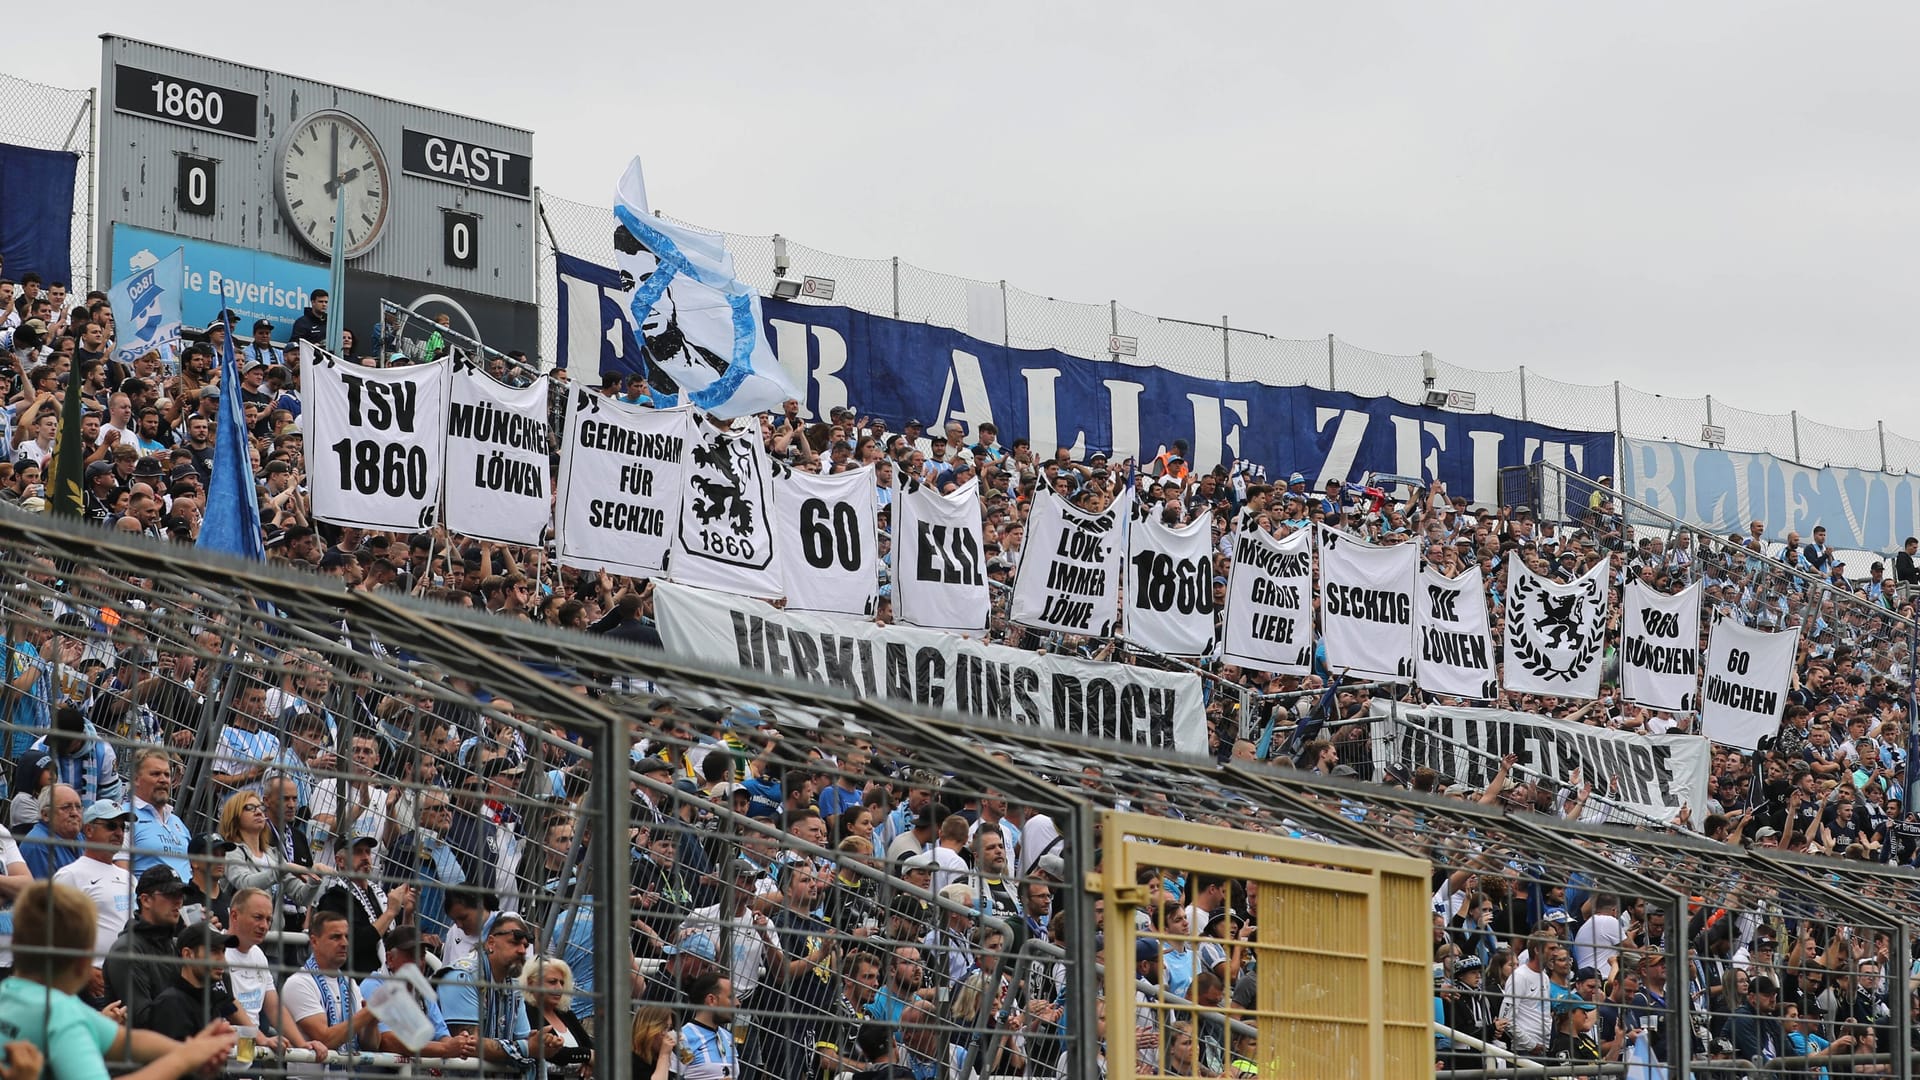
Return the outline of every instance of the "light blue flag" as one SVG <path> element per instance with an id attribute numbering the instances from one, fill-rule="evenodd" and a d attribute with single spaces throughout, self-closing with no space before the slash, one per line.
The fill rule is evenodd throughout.
<path id="1" fill-rule="evenodd" d="M 614 238 L 622 285 L 633 290 L 627 304 L 641 330 L 649 381 L 656 403 L 666 407 L 683 401 L 723 419 L 771 410 L 800 395 L 765 338 L 758 293 L 736 278 L 732 261 L 719 235 L 667 222 L 650 213 L 639 158 L 634 158 L 617 187 L 614 211 L 619 224 Z"/>
<path id="2" fill-rule="evenodd" d="M 233 346 L 234 331 L 229 319 L 220 361 L 220 396 L 216 424 L 215 454 L 200 533 L 195 547 L 264 560 L 264 548 L 256 487 L 248 446 L 249 434 L 243 417 L 243 396 Z"/>
<path id="3" fill-rule="evenodd" d="M 182 331 L 181 307 L 184 291 L 184 249 L 176 248 L 170 255 L 153 261 L 124 278 L 109 289 L 108 298 L 115 319 L 116 337 L 113 358 L 127 365 L 150 351 L 158 351 L 163 362 L 171 365 L 177 361 Z"/>

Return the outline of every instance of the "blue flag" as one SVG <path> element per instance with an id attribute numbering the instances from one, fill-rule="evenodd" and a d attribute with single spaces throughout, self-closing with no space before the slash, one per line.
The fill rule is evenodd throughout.
<path id="1" fill-rule="evenodd" d="M 114 315 L 117 342 L 112 356 L 116 361 L 129 365 L 149 351 L 158 352 L 163 362 L 172 365 L 177 359 L 182 328 L 182 303 L 184 288 L 184 249 L 177 248 L 170 254 L 123 278 L 108 291 L 108 299 Z"/>
<path id="2" fill-rule="evenodd" d="M 214 458 L 206 507 L 196 547 L 265 560 L 262 527 L 248 446 L 249 433 L 245 424 L 239 374 L 233 348 L 233 328 L 229 319 L 220 362 L 220 394 Z"/>

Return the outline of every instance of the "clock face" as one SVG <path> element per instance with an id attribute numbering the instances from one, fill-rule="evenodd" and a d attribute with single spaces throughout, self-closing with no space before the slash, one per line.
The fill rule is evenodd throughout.
<path id="1" fill-rule="evenodd" d="M 391 203 L 388 163 L 365 126 L 344 113 L 325 111 L 307 115 L 285 137 L 279 153 L 279 188 L 281 206 L 295 236 L 322 255 L 330 256 L 333 248 L 337 195 L 344 189 L 344 249 L 348 259 L 364 254 L 376 243 L 386 222 Z"/>

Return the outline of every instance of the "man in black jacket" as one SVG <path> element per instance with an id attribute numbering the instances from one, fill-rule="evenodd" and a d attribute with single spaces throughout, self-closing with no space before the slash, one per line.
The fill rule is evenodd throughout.
<path id="1" fill-rule="evenodd" d="M 1779 989 L 1771 977 L 1761 974 L 1753 976 L 1748 987 L 1747 1001 L 1736 1010 L 1731 1026 L 1735 1055 L 1742 1060 L 1764 1063 L 1788 1053 L 1788 1043 L 1778 1013 Z"/>
<path id="2" fill-rule="evenodd" d="M 215 931 L 210 923 L 202 922 L 185 928 L 178 936 L 172 980 L 159 995 L 150 1010 L 150 1029 L 182 1042 L 193 1037 L 215 1019 L 225 1019 L 237 1025 L 256 1025 L 257 1018 L 242 1015 L 226 982 L 226 949 L 238 946 L 238 939 Z"/>
<path id="3" fill-rule="evenodd" d="M 161 992 L 168 986 L 176 967 L 176 935 L 186 886 L 170 867 L 160 863 L 141 873 L 136 884 L 137 917 L 110 949 L 104 964 L 108 999 L 123 1002 L 134 1027 L 151 1027 L 151 1011 Z"/>
<path id="4" fill-rule="evenodd" d="M 327 290 L 314 290 L 310 295 L 311 304 L 295 322 L 288 342 L 306 341 L 318 345 L 325 345 L 329 299 Z"/>

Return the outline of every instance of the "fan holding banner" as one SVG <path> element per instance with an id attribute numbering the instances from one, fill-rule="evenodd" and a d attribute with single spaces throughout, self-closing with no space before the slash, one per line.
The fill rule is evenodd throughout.
<path id="1" fill-rule="evenodd" d="M 1417 588 L 1418 550 L 1413 543 L 1376 547 L 1350 534 L 1323 526 L 1315 526 L 1320 560 L 1322 634 L 1328 668 L 1337 673 L 1383 681 L 1411 682 L 1415 668 L 1414 595 Z"/>
<path id="2" fill-rule="evenodd" d="M 1087 514 L 1043 486 L 1035 492 L 1009 606 L 1009 619 L 1016 624 L 1041 630 L 1106 637 L 1111 634 L 1121 595 L 1126 532 L 1133 502 L 1130 488 L 1101 514 Z"/>
<path id="3" fill-rule="evenodd" d="M 1687 712 L 1698 708 L 1699 631 L 1700 603 L 1703 587 L 1698 581 L 1674 595 L 1658 593 L 1636 578 L 1629 580 L 1624 590 L 1620 650 L 1621 688 L 1625 700 L 1654 709 Z"/>
<path id="4" fill-rule="evenodd" d="M 1515 559 L 1510 561 L 1505 611 L 1504 687 L 1515 692 L 1585 699 L 1599 697 L 1608 603 L 1608 564 L 1602 560 L 1592 570 L 1572 583 L 1562 584 L 1537 576 Z"/>

